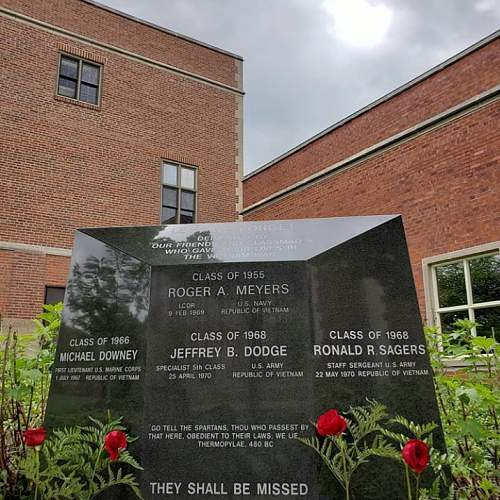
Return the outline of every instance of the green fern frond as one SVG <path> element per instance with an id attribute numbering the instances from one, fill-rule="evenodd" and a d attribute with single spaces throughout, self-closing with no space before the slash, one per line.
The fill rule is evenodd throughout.
<path id="1" fill-rule="evenodd" d="M 120 454 L 118 461 L 119 463 L 123 463 L 128 465 L 132 467 L 137 470 L 144 470 L 143 468 L 133 456 L 127 451 L 122 451 Z"/>
<path id="2" fill-rule="evenodd" d="M 381 430 L 380 423 L 387 418 L 387 411 L 385 406 L 375 401 L 367 400 L 367 407 L 351 407 L 348 413 L 354 416 L 356 423 L 349 428 L 356 445 L 371 434 Z"/>
<path id="3" fill-rule="evenodd" d="M 381 433 L 385 436 L 390 438 L 402 445 L 403 445 L 408 441 L 408 437 L 406 435 L 399 433 L 394 432 L 387 429 L 381 429 Z"/>
<path id="4" fill-rule="evenodd" d="M 93 490 L 92 498 L 96 497 L 101 493 L 106 490 L 113 487 L 122 485 L 123 486 L 128 486 L 134 493 L 138 498 L 143 499 L 139 489 L 139 486 L 132 474 L 128 474 L 118 479 L 109 480 L 103 483 L 94 491 Z"/>
<path id="5" fill-rule="evenodd" d="M 402 416 L 396 416 L 389 421 L 389 423 L 397 424 L 403 427 L 409 431 L 414 437 L 418 439 L 422 439 L 428 435 L 437 428 L 437 424 L 433 422 L 421 425 L 414 422 L 410 421 L 406 418 Z"/>
<path id="6" fill-rule="evenodd" d="M 104 424 L 97 419 L 90 416 L 88 416 L 89 420 L 95 424 L 98 428 L 103 428 Z"/>

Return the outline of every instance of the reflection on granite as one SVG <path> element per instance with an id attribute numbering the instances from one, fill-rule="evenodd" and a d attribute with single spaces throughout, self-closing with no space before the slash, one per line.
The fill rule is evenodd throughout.
<path id="1" fill-rule="evenodd" d="M 367 216 L 365 217 L 347 217 L 284 221 L 275 221 L 178 225 L 128 228 L 82 229 L 83 233 L 100 240 L 151 265 L 163 265 L 194 264 L 212 262 L 249 262 L 306 260 L 393 218 L 395 216 Z"/>

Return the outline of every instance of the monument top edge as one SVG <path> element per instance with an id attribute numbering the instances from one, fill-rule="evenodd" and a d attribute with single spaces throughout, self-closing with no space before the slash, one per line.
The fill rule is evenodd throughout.
<path id="1" fill-rule="evenodd" d="M 93 240 L 151 265 L 159 266 L 166 265 L 234 262 L 299 261 L 308 260 L 325 252 L 330 249 L 399 218 L 399 215 L 377 215 L 345 217 L 238 222 L 224 223 L 182 224 L 150 226 L 94 228 L 79 229 L 76 233 L 75 252 L 79 254 L 86 251 L 90 242 L 84 243 L 82 238 Z"/>
<path id="2" fill-rule="evenodd" d="M 186 232 L 192 232 L 201 227 L 206 228 L 209 226 L 220 228 L 228 228 L 237 226 L 266 225 L 276 225 L 291 224 L 289 225 L 299 224 L 330 223 L 335 224 L 335 222 L 351 220 L 354 222 L 364 220 L 373 222 L 374 226 L 385 223 L 396 218 L 401 217 L 401 214 L 386 214 L 380 215 L 376 214 L 374 215 L 352 216 L 326 217 L 305 218 L 293 219 L 275 219 L 251 221 L 217 222 L 211 222 L 187 224 L 164 224 L 148 225 L 126 226 L 93 226 L 78 228 L 75 230 L 90 235 L 93 230 L 124 230 L 133 229 L 138 230 L 142 229 L 146 230 L 154 228 L 176 229 L 176 231 L 183 230 Z"/>

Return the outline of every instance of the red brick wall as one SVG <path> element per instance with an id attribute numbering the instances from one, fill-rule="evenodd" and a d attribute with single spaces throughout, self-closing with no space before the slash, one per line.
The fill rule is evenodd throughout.
<path id="1" fill-rule="evenodd" d="M 495 40 L 385 102 L 348 122 L 341 127 L 317 140 L 258 174 L 244 181 L 244 204 L 248 206 L 306 177 L 383 140 L 497 85 L 500 83 L 500 39 Z"/>
<path id="2" fill-rule="evenodd" d="M 331 176 L 305 189 L 280 199 L 247 215 L 244 220 L 285 219 L 315 217 L 390 214 L 402 213 L 422 315 L 425 309 L 421 262 L 423 258 L 498 240 L 500 232 L 500 102 L 496 101 L 476 111 L 374 157 L 352 168 Z M 244 181 L 244 193 L 246 205 L 247 186 L 248 181 Z"/>
<path id="3" fill-rule="evenodd" d="M 198 167 L 198 205 L 197 218 L 199 222 L 236 220 L 236 194 L 238 107 L 241 96 L 233 92 L 170 72 L 18 21 L 9 17 L 0 16 L 1 51 L 0 140 L 0 241 L 66 248 L 71 248 L 74 230 L 80 227 L 103 226 L 150 225 L 160 224 L 161 198 L 161 159 L 177 160 Z M 237 70 L 239 63 L 234 58 L 169 35 L 77 0 L 39 1 L 0 0 L 3 6 L 126 49 L 231 85 L 239 81 Z M 11 284 L 7 298 L 0 284 L 0 313 L 5 317 L 28 318 L 41 310 L 45 284 L 63 285 L 68 259 L 2 251 L 2 259 L 12 262 L 6 278 Z M 102 100 L 99 109 L 55 96 L 59 54 L 64 50 L 103 64 Z"/>
<path id="4" fill-rule="evenodd" d="M 38 20 L 93 39 L 143 56 L 205 77 L 232 86 L 239 86 L 235 73 L 235 61 L 232 57 L 150 27 L 83 1 L 75 0 L 1 0 L 0 5 L 6 8 Z"/>
<path id="5" fill-rule="evenodd" d="M 4 310 L 1 315 L 10 318 L 24 318 L 33 317 L 43 311 L 41 307 L 44 297 L 44 287 L 45 267 L 44 256 L 38 254 L 22 252 L 0 251 L 0 254 L 8 253 L 6 273 L 9 287 L 7 295 L 4 299 Z M 33 312 L 32 316 L 28 315 Z"/>
<path id="6" fill-rule="evenodd" d="M 11 266 L 13 265 L 11 260 L 13 252 L 5 251 L 0 251 L 0 314 L 5 315 L 8 307 L 9 301 L 9 293 L 10 285 L 12 274 Z"/>
<path id="7" fill-rule="evenodd" d="M 70 260 L 69 257 L 46 255 L 35 253 L 0 250 L 0 312 L 7 321 L 13 318 L 21 318 L 28 319 L 33 318 L 41 313 L 44 299 L 46 286 L 65 287 Z"/>
<path id="8" fill-rule="evenodd" d="M 51 255 L 47 255 L 45 259 L 45 284 L 48 286 L 60 287 L 64 287 L 65 285 L 70 263 L 70 258 L 68 257 Z"/>

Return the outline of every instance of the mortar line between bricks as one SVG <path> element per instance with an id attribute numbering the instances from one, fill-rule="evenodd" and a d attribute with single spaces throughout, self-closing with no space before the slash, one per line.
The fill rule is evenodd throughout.
<path id="1" fill-rule="evenodd" d="M 341 160 L 317 172 L 246 207 L 242 210 L 241 215 L 248 215 L 264 208 L 279 200 L 308 188 L 325 179 L 343 172 L 348 169 L 353 168 L 369 160 L 418 137 L 431 132 L 500 100 L 500 84 L 480 94 L 419 123 L 347 158 Z"/>
<path id="2" fill-rule="evenodd" d="M 36 27 L 50 33 L 59 35 L 69 39 L 95 47 L 108 52 L 118 54 L 128 59 L 133 60 L 152 67 L 158 68 L 171 73 L 184 76 L 186 78 L 203 83 L 207 85 L 239 95 L 245 95 L 244 91 L 237 88 L 188 71 L 141 55 L 113 45 L 102 42 L 80 34 L 69 31 L 65 29 L 25 15 L 0 6 L 0 15 L 24 24 Z"/>

